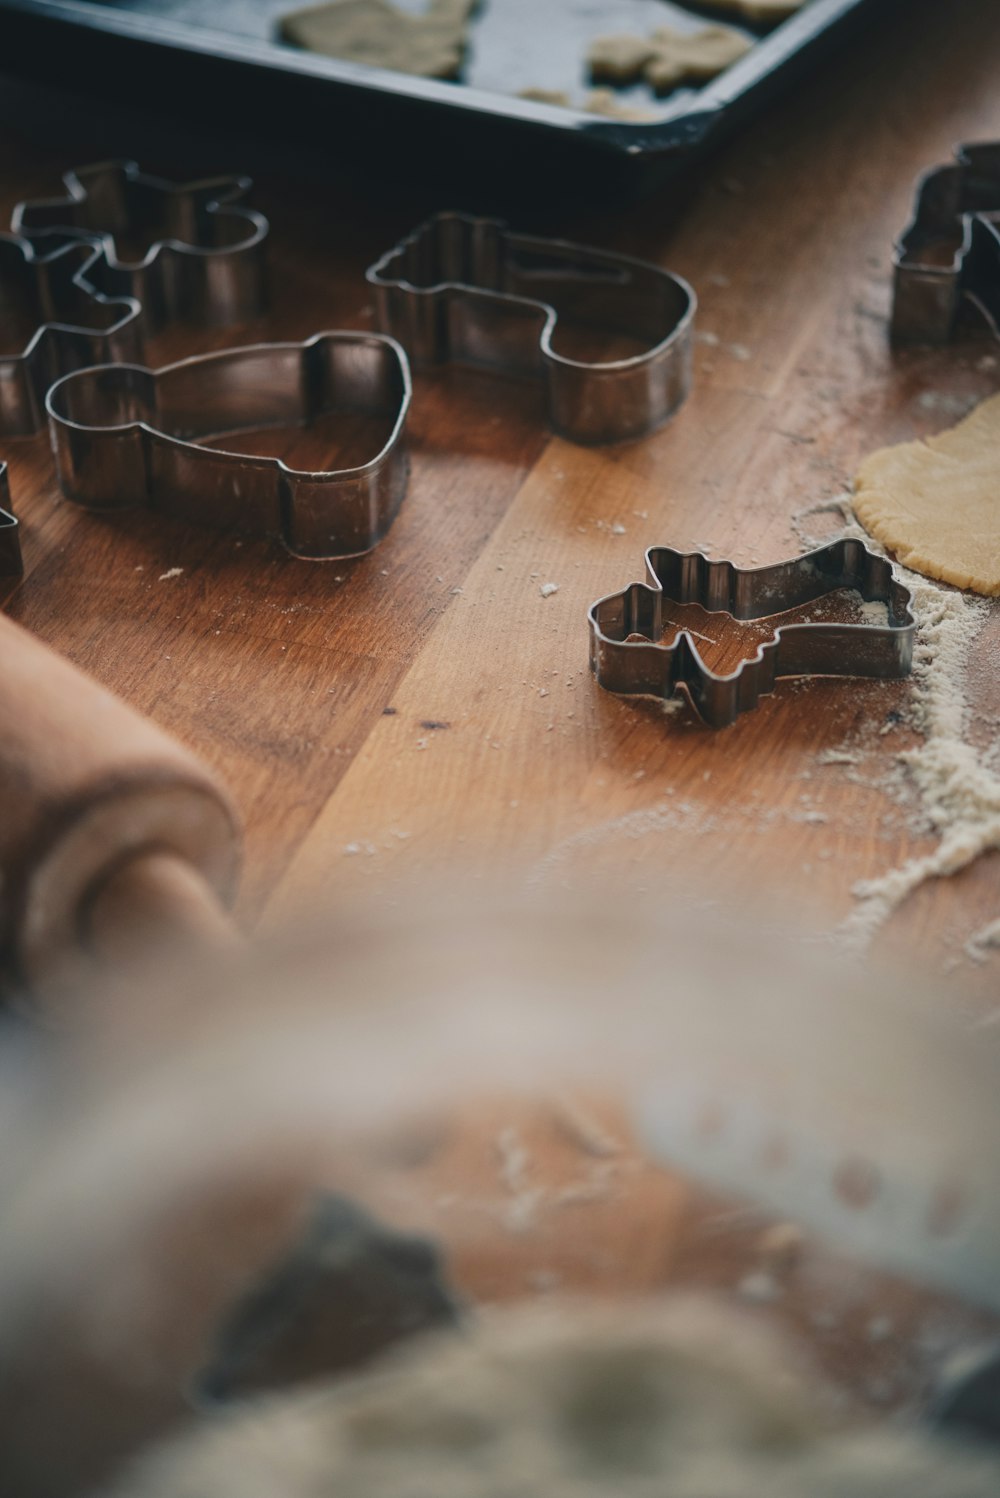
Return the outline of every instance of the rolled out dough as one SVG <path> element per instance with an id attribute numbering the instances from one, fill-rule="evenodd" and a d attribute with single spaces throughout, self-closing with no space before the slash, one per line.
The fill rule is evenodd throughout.
<path id="1" fill-rule="evenodd" d="M 989 596 L 1000 595 L 1000 395 L 987 399 L 956 426 L 936 436 L 879 450 L 866 459 L 857 473 L 854 511 L 862 525 L 908 567 L 932 578 Z"/>

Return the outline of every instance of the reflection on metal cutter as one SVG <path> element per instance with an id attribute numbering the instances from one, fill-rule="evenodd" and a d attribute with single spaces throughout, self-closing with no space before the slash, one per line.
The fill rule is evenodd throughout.
<path id="1" fill-rule="evenodd" d="M 9 483 L 6 463 L 0 460 L 0 576 L 18 576 L 22 574 L 23 568 L 19 534 L 19 522 L 9 510 L 10 502 Z"/>

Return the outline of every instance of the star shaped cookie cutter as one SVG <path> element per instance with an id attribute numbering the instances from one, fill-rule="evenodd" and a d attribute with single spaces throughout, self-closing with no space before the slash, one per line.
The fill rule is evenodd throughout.
<path id="1" fill-rule="evenodd" d="M 105 511 L 144 506 L 180 521 L 276 539 L 295 557 L 319 560 L 346 558 L 367 553 L 386 535 L 405 496 L 409 463 L 403 439 L 412 386 L 405 353 L 394 340 L 375 334 L 326 331 L 303 342 L 251 345 L 190 358 L 155 371 L 135 364 L 113 364 L 77 371 L 55 383 L 46 401 L 59 481 L 67 498 L 90 509 Z M 382 418 L 390 430 L 377 454 L 359 466 L 311 471 L 294 470 L 279 459 L 225 450 L 226 434 L 307 425 L 328 414 Z"/>
<path id="2" fill-rule="evenodd" d="M 10 496 L 8 475 L 6 462 L 0 461 L 0 577 L 18 576 L 23 573 L 23 566 L 19 534 L 19 522 L 10 510 Z"/>
<path id="3" fill-rule="evenodd" d="M 996 337 L 1000 337 L 1000 142 L 958 146 L 953 163 L 929 171 L 918 182 L 913 219 L 897 243 L 894 258 L 894 296 L 891 330 L 895 342 L 945 344 L 952 338 L 963 300 L 974 303 Z"/>
<path id="4" fill-rule="evenodd" d="M 269 230 L 268 219 L 244 204 L 253 183 L 246 177 L 226 176 L 177 185 L 141 171 L 134 161 L 112 160 L 78 168 L 64 174 L 65 196 L 25 201 L 15 206 L 12 231 L 28 237 L 42 230 L 74 237 L 87 236 L 102 246 L 103 258 L 94 269 L 95 284 L 105 295 L 134 297 L 142 303 L 146 331 L 152 333 L 173 321 L 225 327 L 257 317 L 265 304 L 265 243 Z M 129 259 L 127 243 L 140 238 L 145 248 Z"/>
<path id="5" fill-rule="evenodd" d="M 665 423 L 684 400 L 690 388 L 692 327 L 697 302 L 692 288 L 679 277 L 643 261 L 558 240 L 515 234 L 498 220 L 448 212 L 432 217 L 370 267 L 365 276 L 374 293 L 378 325 L 401 342 L 418 369 L 450 362 L 540 378 L 546 383 L 551 425 L 560 434 L 583 445 L 642 438 Z M 582 325 L 603 340 L 620 339 L 642 351 L 603 361 L 572 359 L 554 347 L 558 321 L 562 316 Z"/>
<path id="6" fill-rule="evenodd" d="M 731 725 L 740 713 L 756 707 L 761 696 L 772 692 L 779 677 L 826 675 L 886 679 L 906 676 L 911 668 L 915 628 L 910 591 L 896 579 L 891 563 L 854 538 L 842 538 L 796 559 L 764 567 L 741 569 L 729 561 L 658 547 L 645 553 L 649 583 L 638 583 L 594 603 L 589 611 L 591 668 L 600 686 L 619 695 L 646 695 L 668 699 L 680 688 L 700 717 L 713 729 Z M 670 645 L 660 643 L 665 630 L 664 603 L 697 604 L 709 612 L 724 612 L 742 621 L 770 618 L 841 589 L 857 590 L 864 601 L 886 604 L 886 624 L 822 622 L 775 626 L 773 637 L 761 643 L 752 657 L 725 676 L 705 666 L 691 631 L 681 628 Z"/>
<path id="7" fill-rule="evenodd" d="M 74 370 L 100 362 L 141 357 L 140 305 L 134 298 L 106 296 L 95 284 L 95 275 L 103 254 L 94 240 L 66 240 L 65 234 L 44 232 L 27 239 L 0 233 L 0 323 L 24 327 L 25 343 L 20 353 L 0 357 L 0 436 L 29 436 L 45 425 L 44 394 L 55 380 Z"/>

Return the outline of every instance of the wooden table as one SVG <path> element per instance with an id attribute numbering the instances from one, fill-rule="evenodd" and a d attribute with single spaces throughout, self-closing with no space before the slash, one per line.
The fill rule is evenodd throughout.
<path id="1" fill-rule="evenodd" d="M 46 437 L 2 444 L 25 534 L 26 577 L 0 594 L 8 612 L 199 751 L 227 779 L 248 822 L 248 852 L 242 914 L 248 926 L 297 911 L 304 897 L 366 887 L 386 897 L 431 871 L 508 872 L 537 886 L 612 880 L 616 888 L 648 887 L 679 871 L 711 888 L 795 898 L 818 928 L 832 932 L 853 907 L 852 886 L 927 847 L 878 783 L 913 736 L 896 722 L 911 686 L 821 681 L 784 686 L 726 732 L 599 692 L 587 673 L 586 606 L 641 574 L 644 547 L 664 543 L 763 564 L 799 550 L 794 514 L 842 492 L 867 450 L 950 424 L 949 401 L 991 393 L 997 377 L 983 342 L 894 356 L 886 340 L 891 241 L 907 219 L 916 173 L 948 157 L 956 141 L 996 135 L 1000 10 L 979 0 L 915 3 L 827 65 L 706 167 L 699 189 L 680 215 L 668 200 L 617 211 L 554 208 L 525 224 L 650 258 L 690 278 L 701 299 L 694 394 L 667 428 L 641 444 L 585 451 L 549 435 L 535 388 L 461 370 L 416 379 L 411 492 L 388 540 L 364 560 L 319 566 L 290 559 L 277 547 L 173 526 L 135 512 L 104 522 L 59 500 Z M 176 123 L 171 135 L 91 105 L 54 117 L 6 89 L 0 143 L 0 213 L 25 196 L 52 194 L 64 167 L 108 154 L 145 153 L 142 164 L 176 178 L 237 167 L 258 176 L 257 201 L 272 220 L 273 305 L 267 317 L 227 339 L 298 338 L 322 328 L 370 324 L 363 269 L 422 213 L 443 206 L 416 190 L 388 201 L 263 161 Z M 995 855 L 954 879 L 925 885 L 896 916 L 877 943 L 939 969 L 1000 907 Z M 191 331 L 159 339 L 151 363 L 216 346 L 218 337 Z M 995 672 L 976 677 L 977 709 L 987 721 L 1000 710 Z M 306 462 L 313 439 L 297 435 L 256 448 Z M 963 978 L 989 992 L 996 974 L 962 961 Z M 981 645 L 986 665 L 999 637 L 996 613 Z M 855 757 L 824 765 L 829 749 Z"/>

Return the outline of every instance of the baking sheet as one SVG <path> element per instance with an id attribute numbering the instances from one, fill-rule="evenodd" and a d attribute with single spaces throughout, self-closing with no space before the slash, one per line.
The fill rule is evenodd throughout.
<path id="1" fill-rule="evenodd" d="M 562 165 L 556 158 L 616 157 L 623 174 L 653 163 L 661 178 L 768 99 L 780 82 L 844 34 L 850 21 L 862 25 L 893 0 L 810 0 L 797 14 L 771 30 L 747 31 L 756 42 L 744 58 L 704 87 L 680 88 L 658 100 L 644 83 L 616 91 L 622 102 L 646 110 L 652 118 L 636 123 L 603 118 L 582 109 L 590 84 L 584 59 L 595 37 L 622 31 L 648 35 L 658 24 L 693 30 L 720 16 L 669 0 L 483 0 L 471 24 L 468 57 L 460 83 L 421 78 L 327 57 L 284 43 L 277 32 L 281 15 L 298 7 L 295 0 L 0 0 L 0 67 L 10 70 L 13 60 L 39 78 L 79 82 L 108 96 L 123 93 L 168 106 L 177 94 L 191 110 L 208 101 L 246 113 L 249 126 L 264 119 L 314 145 L 317 122 L 342 132 L 346 122 L 356 121 L 366 140 L 380 139 L 419 166 L 416 138 L 425 127 L 439 148 L 455 149 L 455 126 L 464 120 L 471 129 L 456 145 L 468 155 L 480 148 L 474 130 L 488 143 L 480 160 L 491 171 L 509 147 L 538 146 L 520 153 L 518 171 L 538 176 Z M 568 91 L 575 107 L 563 108 L 517 97 L 522 88 Z M 399 6 L 419 14 L 425 0 L 395 0 Z"/>
<path id="2" fill-rule="evenodd" d="M 525 88 L 565 91 L 581 107 L 591 85 L 584 60 L 594 38 L 615 34 L 649 35 L 657 26 L 669 25 L 681 31 L 695 31 L 707 24 L 705 14 L 667 0 L 482 0 L 469 25 L 469 45 L 459 85 L 506 97 L 515 97 Z M 306 5 L 306 0 L 217 0 L 210 5 L 204 0 L 94 0 L 101 8 L 151 17 L 195 31 L 206 28 L 273 46 L 300 58 L 303 51 L 283 41 L 278 30 L 283 16 Z M 665 118 L 691 103 L 700 90 L 682 87 L 659 99 L 646 84 L 614 91 L 624 102 Z M 392 0 L 399 10 L 418 15 L 427 8 L 422 0 Z M 733 18 L 716 16 L 757 42 L 768 33 L 739 25 Z"/>

